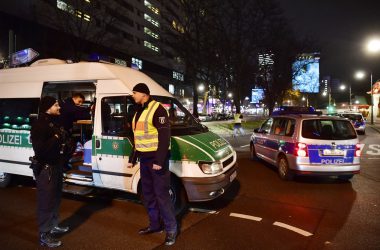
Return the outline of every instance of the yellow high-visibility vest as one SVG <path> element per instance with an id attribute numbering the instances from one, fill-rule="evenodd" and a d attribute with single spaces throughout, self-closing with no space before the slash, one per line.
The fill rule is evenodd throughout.
<path id="1" fill-rule="evenodd" d="M 136 114 L 135 115 L 132 122 L 132 127 L 134 132 L 134 136 L 135 148 L 137 151 L 144 152 L 148 152 L 157 151 L 158 147 L 158 130 L 154 127 L 153 122 L 153 118 L 154 114 L 158 107 L 159 107 L 160 103 L 153 100 L 148 104 L 148 106 L 141 114 L 137 123 L 135 122 Z"/>
<path id="2" fill-rule="evenodd" d="M 242 114 L 238 113 L 234 115 L 234 122 L 237 123 L 242 123 L 242 119 L 241 118 L 240 119 L 241 115 Z"/>

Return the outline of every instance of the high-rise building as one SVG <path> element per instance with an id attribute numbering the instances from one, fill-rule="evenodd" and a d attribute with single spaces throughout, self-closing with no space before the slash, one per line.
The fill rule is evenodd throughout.
<path id="1" fill-rule="evenodd" d="M 179 59 L 171 48 L 165 44 L 162 33 L 162 26 L 169 25 L 161 19 L 160 13 L 164 1 L 156 0 L 51 0 L 20 0 L 16 1 L 0 1 L 0 57 L 6 58 L 15 51 L 30 47 L 39 52 L 41 58 L 56 57 L 62 59 L 75 59 L 79 57 L 83 60 L 92 60 L 97 59 L 111 61 L 143 71 L 177 96 L 191 95 L 184 84 L 184 68 Z M 171 1 L 165 4 L 171 4 L 172 8 L 176 8 L 175 1 Z"/>

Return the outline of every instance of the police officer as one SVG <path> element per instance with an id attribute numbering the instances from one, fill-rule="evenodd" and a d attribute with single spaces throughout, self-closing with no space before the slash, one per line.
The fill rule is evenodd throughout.
<path id="1" fill-rule="evenodd" d="M 61 114 L 58 119 L 60 124 L 64 127 L 65 130 L 71 134 L 72 132 L 73 127 L 73 123 L 78 120 L 87 120 L 91 119 L 91 116 L 90 111 L 91 107 L 87 108 L 80 106 L 84 103 L 85 99 L 84 95 L 80 93 L 74 93 L 71 97 L 66 99 L 61 102 L 60 101 L 61 110 Z"/>
<path id="2" fill-rule="evenodd" d="M 150 95 L 150 91 L 146 84 L 139 83 L 133 87 L 133 97 L 138 107 L 132 122 L 132 127 L 134 135 L 134 153 L 129 162 L 127 167 L 131 167 L 136 163 L 136 159 L 140 158 L 140 171 L 144 204 L 147 210 L 150 222 L 149 226 L 140 230 L 139 234 L 144 235 L 163 231 L 164 228 L 166 232 L 165 245 L 174 245 L 177 234 L 177 224 L 175 216 L 174 208 L 169 195 L 170 181 L 169 161 L 170 135 L 170 128 L 167 111 L 160 103 L 152 99 Z M 162 219 L 163 225 L 161 224 Z"/>
<path id="3" fill-rule="evenodd" d="M 58 226 L 58 217 L 60 202 L 61 202 L 63 170 L 64 154 L 65 131 L 54 122 L 60 114 L 60 107 L 56 99 L 47 95 L 41 99 L 39 107 L 39 115 L 37 121 L 32 125 L 31 134 L 31 138 L 33 149 L 35 153 L 35 158 L 39 164 L 33 170 L 36 179 L 37 195 L 37 217 L 39 230 L 40 242 L 41 246 L 54 247 L 59 247 L 62 243 L 54 237 L 54 233 L 64 233 L 68 231 L 69 227 Z"/>

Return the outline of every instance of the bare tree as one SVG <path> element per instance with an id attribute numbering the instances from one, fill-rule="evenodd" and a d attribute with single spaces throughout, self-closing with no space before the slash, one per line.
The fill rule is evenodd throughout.
<path id="1" fill-rule="evenodd" d="M 56 0 L 39 0 L 45 3 L 38 11 L 39 13 L 38 17 L 50 26 L 65 33 L 71 46 L 74 59 L 80 61 L 86 48 L 91 44 L 102 45 L 106 40 L 108 45 L 112 44 L 112 39 L 118 38 L 117 36 L 108 34 L 109 32 L 116 29 L 113 25 L 120 16 L 122 19 L 125 13 L 121 13 L 114 1 L 108 0 L 93 0 L 89 1 L 79 0 L 68 0 L 64 1 Z M 117 30 L 116 32 L 122 32 L 122 30 Z"/>

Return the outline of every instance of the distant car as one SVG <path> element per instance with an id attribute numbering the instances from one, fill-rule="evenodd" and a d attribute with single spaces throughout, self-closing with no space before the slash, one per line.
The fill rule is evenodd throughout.
<path id="1" fill-rule="evenodd" d="M 328 116 L 309 108 L 287 108 L 273 112 L 272 116 L 265 121 L 260 128 L 254 130 L 250 142 L 250 150 L 251 158 L 255 159 L 259 158 L 277 167 L 280 178 L 286 180 L 290 180 L 296 175 L 316 175 L 337 176 L 342 179 L 351 179 L 353 175 L 360 172 L 360 159 L 361 149 L 358 138 L 353 126 L 349 120 L 338 116 Z"/>
<path id="2" fill-rule="evenodd" d="M 357 112 L 346 112 L 342 113 L 339 113 L 339 116 L 349 119 L 353 125 L 356 131 L 360 134 L 365 134 L 366 125 L 366 121 L 361 113 Z"/>

